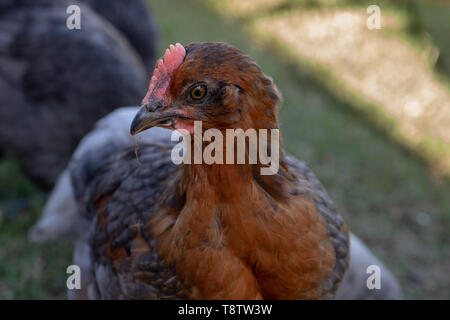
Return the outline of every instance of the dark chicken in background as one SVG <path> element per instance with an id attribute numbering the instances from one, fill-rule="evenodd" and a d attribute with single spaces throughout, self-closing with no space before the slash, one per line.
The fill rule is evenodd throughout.
<path id="1" fill-rule="evenodd" d="M 0 0 L 0 149 L 3 153 L 17 158 L 25 172 L 34 180 L 46 189 L 53 186 L 57 177 L 67 164 L 73 151 L 81 138 L 89 131 L 98 119 L 120 106 L 136 103 L 145 91 L 147 75 L 144 63 L 125 38 L 108 22 L 95 13 L 90 7 L 76 1 L 54 0 Z M 67 7 L 74 4 L 80 5 L 81 11 L 81 30 L 69 30 L 66 25 L 66 20 L 69 16 L 66 12 Z M 149 64 L 153 56 L 154 29 L 148 33 L 147 43 L 142 43 L 142 54 L 149 54 L 145 62 Z M 140 21 L 144 27 L 151 26 L 153 22 L 144 20 Z M 140 17 L 150 18 L 145 12 L 141 12 Z M 123 21 L 112 21 L 120 25 L 125 25 Z M 124 18 L 133 19 L 128 14 Z"/>
<path id="2" fill-rule="evenodd" d="M 157 27 L 155 21 L 150 14 L 150 8 L 147 7 L 143 0 L 79 0 L 89 5 L 94 11 L 113 24 L 116 29 L 127 39 L 130 44 L 143 60 L 146 68 L 146 72 L 150 72 L 154 66 L 155 57 L 157 48 L 157 40 L 158 36 Z"/>
<path id="3" fill-rule="evenodd" d="M 76 203 L 83 216 L 70 220 L 85 224 L 80 230 L 73 261 L 83 268 L 82 289 L 69 292 L 72 298 L 145 298 L 268 299 L 320 299 L 333 298 L 348 267 L 349 253 L 349 235 L 332 202 L 317 179 L 305 164 L 281 152 L 280 169 L 276 175 L 260 176 L 261 164 L 248 165 L 173 165 L 170 156 L 172 145 L 167 134 L 152 129 L 144 133 L 137 150 L 132 141 L 118 138 L 118 134 L 105 135 L 106 118 L 101 126 L 84 139 L 50 199 L 52 203 L 45 207 L 56 215 L 59 201 L 68 200 L 69 205 Z M 142 108 L 133 121 L 132 134 L 157 126 L 168 126 L 174 129 L 191 128 L 193 120 L 202 120 L 205 128 L 278 129 L 277 115 L 280 98 L 275 85 L 250 58 L 235 48 L 222 43 L 198 43 L 171 47 L 157 66 Z M 356 244 L 348 275 L 342 284 L 341 298 L 364 298 L 364 292 L 357 291 L 365 286 L 364 268 L 357 263 L 379 262 L 353 235 L 350 241 Z M 387 271 L 382 281 L 392 290 L 390 298 L 400 298 L 401 290 Z M 190 93 L 199 86 L 203 88 L 201 97 Z M 42 220 L 52 221 L 51 215 L 47 214 Z M 111 130 L 116 130 L 114 123 L 109 122 Z M 47 223 L 45 227 L 50 231 L 53 224 Z"/>

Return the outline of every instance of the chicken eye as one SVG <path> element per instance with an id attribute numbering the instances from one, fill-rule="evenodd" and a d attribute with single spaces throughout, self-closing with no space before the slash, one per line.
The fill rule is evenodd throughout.
<path id="1" fill-rule="evenodd" d="M 205 85 L 196 85 L 190 92 L 190 97 L 195 100 L 199 100 L 203 98 L 205 95 L 207 91 L 207 89 Z"/>

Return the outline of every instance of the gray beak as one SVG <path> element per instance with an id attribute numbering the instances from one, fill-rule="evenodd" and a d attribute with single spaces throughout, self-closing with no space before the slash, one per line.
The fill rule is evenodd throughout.
<path id="1" fill-rule="evenodd" d="M 157 99 L 156 99 L 141 107 L 133 120 L 130 129 L 130 134 L 134 135 L 141 132 L 156 126 L 169 127 L 173 123 L 172 118 L 177 115 L 173 112 L 162 112 L 162 101 Z"/>

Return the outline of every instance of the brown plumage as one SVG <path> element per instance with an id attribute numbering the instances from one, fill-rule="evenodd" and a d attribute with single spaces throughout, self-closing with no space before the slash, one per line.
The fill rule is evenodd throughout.
<path id="1" fill-rule="evenodd" d="M 84 246 L 90 261 L 83 263 L 89 280 L 83 292 L 71 292 L 81 298 L 169 298 L 218 299 L 321 299 L 333 297 L 347 267 L 349 246 L 347 230 L 326 192 L 306 165 L 280 151 L 280 168 L 275 175 L 260 175 L 261 164 L 173 164 L 170 157 L 173 143 L 143 139 L 138 146 L 138 161 L 134 144 L 115 144 L 71 160 L 71 172 L 75 195 L 81 209 L 93 223 Z M 234 47 L 221 43 L 196 43 L 191 45 L 171 47 L 157 67 L 143 106 L 134 119 L 131 130 L 134 134 L 155 126 L 183 129 L 192 127 L 193 120 L 202 120 L 203 129 L 216 128 L 223 132 L 227 129 L 278 129 L 277 113 L 281 98 L 272 80 L 263 73 L 254 61 Z M 198 85 L 206 87 L 206 94 L 200 99 L 194 100 L 189 93 Z"/>

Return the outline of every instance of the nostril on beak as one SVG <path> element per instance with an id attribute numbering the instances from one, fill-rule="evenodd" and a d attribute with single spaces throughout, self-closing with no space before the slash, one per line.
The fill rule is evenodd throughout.
<path id="1" fill-rule="evenodd" d="M 153 112 L 162 107 L 163 105 L 163 104 L 161 100 L 157 99 L 146 103 L 144 106 L 148 112 Z"/>

